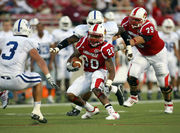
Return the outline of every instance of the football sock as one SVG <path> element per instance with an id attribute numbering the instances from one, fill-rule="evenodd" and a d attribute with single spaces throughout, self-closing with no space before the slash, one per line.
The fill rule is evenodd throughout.
<path id="1" fill-rule="evenodd" d="M 76 109 L 80 111 L 82 110 L 82 107 L 77 105 L 76 104 L 75 109 Z"/>
<path id="2" fill-rule="evenodd" d="M 94 107 L 90 104 L 87 102 L 86 103 L 84 106 L 84 108 L 88 111 L 93 111 L 94 109 Z"/>
<path id="3" fill-rule="evenodd" d="M 32 110 L 40 111 L 41 101 L 36 102 L 38 101 L 34 102 L 34 109 Z"/>
<path id="4" fill-rule="evenodd" d="M 152 94 L 152 90 L 148 90 L 147 92 L 148 94 Z"/>
<path id="5" fill-rule="evenodd" d="M 118 89 L 117 86 L 113 86 L 112 84 L 111 88 L 111 92 L 116 93 Z"/>
<path id="6" fill-rule="evenodd" d="M 114 113 L 112 112 L 116 112 L 115 111 L 111 104 L 109 103 L 105 105 L 105 107 L 109 114 Z"/>

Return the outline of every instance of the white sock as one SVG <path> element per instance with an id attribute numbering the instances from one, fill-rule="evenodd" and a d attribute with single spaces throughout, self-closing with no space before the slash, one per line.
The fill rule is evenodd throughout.
<path id="1" fill-rule="evenodd" d="M 90 104 L 87 102 L 86 103 L 84 106 L 84 108 L 88 111 L 93 111 L 94 109 L 94 107 Z"/>
<path id="2" fill-rule="evenodd" d="M 111 92 L 116 93 L 118 89 L 117 86 L 113 86 L 112 84 L 111 88 Z"/>
<path id="3" fill-rule="evenodd" d="M 108 103 L 108 104 L 105 105 L 105 107 L 109 114 L 116 112 L 115 111 L 112 105 Z M 106 108 L 106 106 L 107 106 L 107 107 Z"/>
<path id="4" fill-rule="evenodd" d="M 36 101 L 35 103 L 34 101 L 34 106 L 33 111 L 40 111 L 41 103 L 41 101 Z"/>
<path id="5" fill-rule="evenodd" d="M 152 94 L 152 90 L 148 90 L 147 92 L 148 94 Z"/>
<path id="6" fill-rule="evenodd" d="M 82 110 L 82 107 L 77 105 L 76 104 L 75 108 L 80 111 Z"/>
<path id="7" fill-rule="evenodd" d="M 173 91 L 177 91 L 177 87 L 175 87 L 174 86 Z"/>

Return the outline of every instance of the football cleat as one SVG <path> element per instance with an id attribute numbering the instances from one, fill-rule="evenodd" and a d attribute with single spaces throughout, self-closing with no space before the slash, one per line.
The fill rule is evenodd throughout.
<path id="1" fill-rule="evenodd" d="M 31 118 L 40 122 L 41 123 L 47 123 L 47 119 L 44 118 L 40 111 L 33 111 L 31 115 Z"/>
<path id="2" fill-rule="evenodd" d="M 78 116 L 80 114 L 80 110 L 77 109 L 73 107 L 73 109 L 65 114 L 68 116 Z"/>
<path id="3" fill-rule="evenodd" d="M 0 96 L 2 104 L 2 108 L 5 109 L 6 108 L 8 104 L 8 99 L 9 101 L 8 97 L 8 93 L 9 91 L 8 90 L 4 90 L 4 91 L 0 93 Z"/>
<path id="4" fill-rule="evenodd" d="M 88 119 L 92 117 L 93 115 L 97 115 L 99 113 L 99 109 L 96 107 L 95 106 L 93 111 L 85 111 L 87 112 L 80 117 L 83 119 Z"/>
<path id="5" fill-rule="evenodd" d="M 123 106 L 127 107 L 131 107 L 132 106 L 136 103 L 138 102 L 138 95 L 136 96 L 130 95 L 130 98 L 129 96 L 128 100 L 125 101 L 123 105 Z"/>
<path id="6" fill-rule="evenodd" d="M 119 85 L 118 88 L 117 92 L 115 94 L 117 97 L 117 101 L 118 99 L 119 105 L 121 105 L 122 106 L 124 102 L 123 89 L 122 85 Z"/>
<path id="7" fill-rule="evenodd" d="M 165 108 L 164 112 L 168 114 L 172 114 L 173 112 L 173 103 L 171 102 L 165 102 L 164 106 Z"/>
<path id="8" fill-rule="evenodd" d="M 112 112 L 114 113 L 110 113 L 108 117 L 106 117 L 106 120 L 115 120 L 120 119 L 120 115 L 116 112 Z"/>

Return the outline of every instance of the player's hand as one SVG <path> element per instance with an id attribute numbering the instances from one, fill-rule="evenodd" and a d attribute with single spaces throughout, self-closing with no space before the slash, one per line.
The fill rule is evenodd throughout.
<path id="1" fill-rule="evenodd" d="M 121 43 L 117 44 L 114 46 L 114 51 L 116 52 L 120 50 L 123 50 L 124 49 L 124 45 Z"/>
<path id="2" fill-rule="evenodd" d="M 55 53 L 56 54 L 61 50 L 57 47 L 53 48 L 50 48 L 50 53 Z"/>
<path id="3" fill-rule="evenodd" d="M 49 73 L 48 75 L 47 73 L 46 77 L 48 82 L 51 86 L 51 87 L 56 89 L 56 90 L 60 89 L 55 83 L 55 82 Z"/>
<path id="4" fill-rule="evenodd" d="M 106 94 L 110 92 L 112 83 L 113 81 L 109 79 L 105 82 L 105 90 L 104 90 Z"/>
<path id="5" fill-rule="evenodd" d="M 67 71 L 72 72 L 78 71 L 80 69 L 77 67 L 73 67 L 72 65 L 72 61 L 71 63 L 69 62 L 68 61 L 66 67 L 67 65 Z"/>
<path id="6" fill-rule="evenodd" d="M 132 47 L 129 45 L 126 47 L 126 52 L 125 52 L 127 57 L 129 61 L 133 59 Z"/>

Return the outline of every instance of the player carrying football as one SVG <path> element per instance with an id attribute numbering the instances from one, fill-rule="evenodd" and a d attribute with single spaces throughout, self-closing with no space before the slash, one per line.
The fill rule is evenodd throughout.
<path id="1" fill-rule="evenodd" d="M 92 91 L 105 107 L 108 112 L 109 116 L 105 118 L 108 120 L 112 120 L 119 119 L 120 115 L 116 112 L 115 111 L 109 101 L 106 95 L 104 94 L 105 88 L 110 89 L 113 80 L 115 75 L 115 72 L 114 65 L 111 58 L 114 56 L 114 50 L 112 45 L 111 44 L 104 41 L 105 27 L 101 24 L 96 24 L 92 26 L 91 27 L 88 32 L 88 35 L 80 39 L 81 40 L 77 43 L 75 52 L 73 53 L 68 61 L 67 66 L 68 69 L 73 71 L 74 68 L 72 66 L 71 59 L 74 57 L 78 57 L 82 55 L 85 62 L 84 65 L 84 70 L 85 72 L 83 76 L 81 76 L 74 81 L 72 85 L 68 88 L 67 92 L 67 96 L 69 100 L 75 104 L 80 106 L 86 109 L 88 111 L 83 115 L 81 117 L 82 119 L 86 119 L 98 113 L 99 113 L 99 109 L 96 107 L 94 107 L 87 102 L 83 100 L 80 96 L 90 91 Z M 107 76 L 108 72 L 109 74 L 107 78 Z"/>

